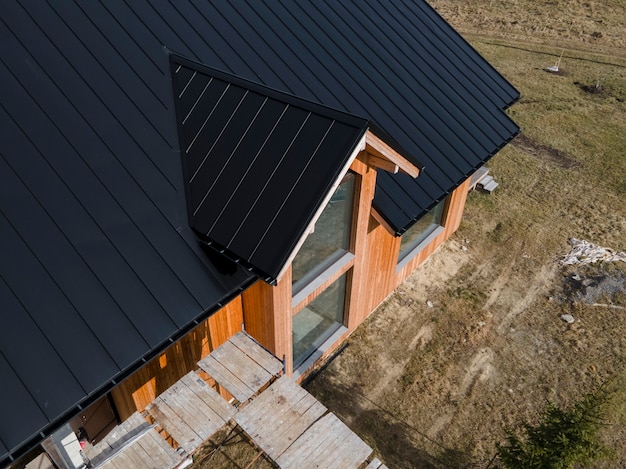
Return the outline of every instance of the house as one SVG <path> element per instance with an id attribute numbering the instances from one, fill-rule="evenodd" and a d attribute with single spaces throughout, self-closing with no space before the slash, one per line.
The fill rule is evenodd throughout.
<path id="1" fill-rule="evenodd" d="M 8 464 L 67 424 L 85 428 L 93 440 L 146 404 L 242 327 L 284 362 L 287 373 L 300 378 L 351 333 L 419 264 L 459 227 L 471 175 L 520 131 L 504 111 L 520 97 L 517 91 L 475 51 L 424 1 L 294 2 L 136 2 L 4 2 L 1 18 L 0 182 L 0 465 Z"/>

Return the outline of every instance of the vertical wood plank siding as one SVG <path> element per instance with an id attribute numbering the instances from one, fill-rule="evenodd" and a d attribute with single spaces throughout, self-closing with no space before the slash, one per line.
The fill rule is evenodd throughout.
<path id="1" fill-rule="evenodd" d="M 292 310 L 291 273 L 290 267 L 275 287 L 260 280 L 190 333 L 121 384 L 111 393 L 120 416 L 124 420 L 136 410 L 141 410 L 157 396 L 190 370 L 197 368 L 196 362 L 240 330 L 243 323 L 247 332 L 278 357 L 286 357 L 287 373 L 292 374 L 292 314 L 315 297 L 318 290 Z M 355 214 L 353 218 L 351 248 L 355 255 L 351 266 L 347 296 L 346 325 L 349 329 L 338 341 L 337 346 L 382 303 L 384 299 L 457 230 L 460 224 L 469 186 L 469 180 L 460 185 L 448 198 L 442 220 L 445 229 L 401 269 L 397 269 L 401 239 L 393 236 L 371 217 L 371 206 L 376 184 L 376 170 L 367 165 L 367 154 L 363 151 L 352 164 L 351 169 L 358 176 L 355 191 Z M 324 357 L 332 353 L 332 349 L 325 352 Z"/>
<path id="2" fill-rule="evenodd" d="M 136 411 L 142 411 L 151 401 L 190 371 L 197 369 L 197 362 L 241 329 L 243 321 L 242 299 L 240 295 L 198 326 L 194 330 L 171 346 L 161 355 L 156 357 L 114 389 L 111 394 L 120 418 L 124 420 Z"/>
<path id="3" fill-rule="evenodd" d="M 263 281 L 259 280 L 242 293 L 245 329 L 252 336 L 262 345 L 280 359 L 286 358 L 288 375 L 292 373 L 292 342 L 291 285 L 292 278 L 291 273 L 291 266 L 274 287 Z"/>

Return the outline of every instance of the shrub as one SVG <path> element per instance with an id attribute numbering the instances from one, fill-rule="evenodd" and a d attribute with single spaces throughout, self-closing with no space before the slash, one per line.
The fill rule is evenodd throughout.
<path id="1" fill-rule="evenodd" d="M 571 469 L 576 464 L 586 465 L 608 454 L 608 450 L 598 441 L 598 431 L 607 424 L 603 418 L 604 409 L 610 398 L 610 394 L 604 385 L 595 391 L 585 395 L 569 409 L 561 409 L 552 402 L 548 402 L 540 423 L 535 426 L 525 423 L 523 426 L 525 437 L 521 439 L 509 432 L 506 445 L 497 445 L 497 454 L 502 467 L 509 469 Z"/>

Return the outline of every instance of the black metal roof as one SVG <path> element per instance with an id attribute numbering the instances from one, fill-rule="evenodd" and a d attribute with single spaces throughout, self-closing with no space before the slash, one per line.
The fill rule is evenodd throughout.
<path id="1" fill-rule="evenodd" d="M 0 466 L 39 440 L 85 404 L 92 401 L 255 279 L 243 268 L 203 249 L 189 225 L 169 61 L 170 51 L 233 76 L 227 80 L 266 95 L 271 103 L 290 102 L 312 113 L 315 119 L 333 119 L 348 128 L 338 135 L 349 153 L 352 131 L 362 124 L 342 114 L 329 114 L 328 107 L 366 119 L 388 143 L 425 170 L 417 179 L 381 173 L 374 204 L 399 233 L 506 143 L 518 130 L 503 111 L 519 94 L 423 1 L 206 2 L 200 1 L 21 2 L 3 1 L 0 22 L 0 353 Z M 242 244 L 261 243 L 262 260 L 244 249 L 226 253 L 271 278 L 291 246 L 276 246 L 274 251 L 253 238 Z M 306 195 L 312 201 L 295 225 L 304 226 L 325 189 L 320 186 Z M 236 238 L 212 232 L 214 227 L 198 225 L 198 231 L 234 248 Z M 340 163 L 333 160 L 336 168 L 320 174 L 317 184 L 328 184 Z M 243 226 L 240 221 L 216 217 L 221 228 Z M 261 93 L 250 82 L 265 86 Z"/>
<path id="2" fill-rule="evenodd" d="M 190 224 L 205 243 L 224 255 L 251 270 L 270 283 L 274 283 L 313 219 L 323 200 L 348 166 L 367 128 L 366 120 L 288 95 L 172 55 L 173 80 Z"/>

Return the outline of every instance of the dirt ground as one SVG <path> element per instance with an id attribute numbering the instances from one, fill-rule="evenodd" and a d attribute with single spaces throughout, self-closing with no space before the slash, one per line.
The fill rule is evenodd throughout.
<path id="1" fill-rule="evenodd" d="M 626 351 L 626 263 L 621 261 L 562 266 L 561 261 L 570 250 L 569 237 L 581 238 L 616 251 L 626 251 L 626 118 L 625 5 L 623 1 L 558 1 L 436 0 L 431 3 L 521 90 L 523 98 L 510 111 L 524 132 L 488 164 L 500 185 L 492 195 L 471 192 L 461 229 L 386 300 L 348 340 L 348 344 L 306 387 L 370 444 L 389 467 L 424 468 L 495 468 L 496 443 L 503 443 L 507 431 L 519 429 L 522 421 L 536 422 L 547 400 L 566 407 L 607 380 L 615 391 L 601 440 L 614 451 L 612 458 L 597 462 L 596 468 L 626 467 L 626 396 L 624 374 Z M 562 48 L 566 48 L 560 76 L 551 76 L 541 68 L 554 64 Z"/>

